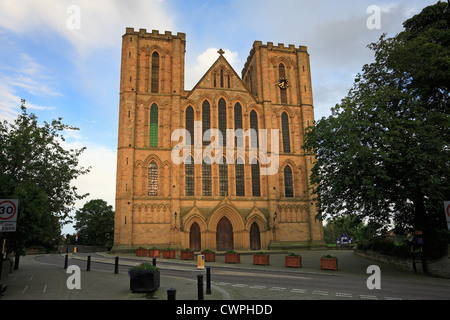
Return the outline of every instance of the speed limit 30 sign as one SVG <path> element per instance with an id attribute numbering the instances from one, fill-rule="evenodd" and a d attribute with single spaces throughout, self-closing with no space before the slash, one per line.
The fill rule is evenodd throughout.
<path id="1" fill-rule="evenodd" d="M 18 206 L 19 202 L 18 199 L 0 199 L 0 232 L 16 232 L 16 226 L 18 214 Z"/>

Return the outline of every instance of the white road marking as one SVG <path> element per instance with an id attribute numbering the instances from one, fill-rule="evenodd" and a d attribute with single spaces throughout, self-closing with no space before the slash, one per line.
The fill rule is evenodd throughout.
<path id="1" fill-rule="evenodd" d="M 27 284 L 22 292 L 22 294 L 24 294 L 26 290 L 27 290 L 29 286 Z"/>

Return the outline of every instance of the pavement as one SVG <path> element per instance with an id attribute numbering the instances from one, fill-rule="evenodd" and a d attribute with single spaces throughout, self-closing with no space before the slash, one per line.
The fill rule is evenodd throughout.
<path id="1" fill-rule="evenodd" d="M 80 267 L 81 274 L 81 288 L 69 290 L 67 284 L 72 274 L 63 268 L 63 255 L 44 256 L 40 255 L 29 255 L 21 257 L 19 269 L 11 272 L 7 277 L 2 277 L 2 284 L 9 286 L 0 300 L 167 300 L 167 290 L 171 288 L 176 289 L 176 300 L 198 300 L 197 274 L 206 274 L 202 271 L 197 269 L 197 261 L 157 258 L 157 265 L 162 270 L 180 270 L 187 271 L 183 277 L 162 274 L 160 288 L 154 294 L 132 293 L 129 288 L 128 266 L 133 266 L 143 262 L 152 262 L 153 258 L 145 257 L 138 257 L 133 254 L 92 253 L 91 262 L 102 262 L 109 266 L 104 271 L 96 270 L 86 271 L 85 267 Z M 380 266 L 384 279 L 401 279 L 419 281 L 438 284 L 450 280 L 422 276 L 400 270 L 389 265 L 373 261 L 354 255 L 352 250 L 297 251 L 302 257 L 302 268 L 286 268 L 283 263 L 286 252 L 266 250 L 270 255 L 270 266 L 253 266 L 253 252 L 241 252 L 241 264 L 231 264 L 225 263 L 223 253 L 216 253 L 216 261 L 204 263 L 212 269 L 218 266 L 238 270 L 275 270 L 279 272 L 297 272 L 301 274 L 315 273 L 335 275 L 346 275 L 368 277 L 367 266 L 375 264 Z M 216 284 L 215 286 L 212 271 L 212 293 L 208 295 L 204 294 L 204 300 L 230 300 L 230 292 Z M 320 270 L 320 257 L 329 254 L 338 257 L 339 271 Z M 70 259 L 86 260 L 88 254 L 77 254 L 70 254 Z M 114 259 L 118 255 L 120 263 L 119 274 L 114 274 Z M 60 265 L 49 264 L 48 260 L 44 263 L 43 257 L 49 260 L 48 256 L 61 261 Z M 206 276 L 204 276 L 204 285 L 206 285 Z"/>

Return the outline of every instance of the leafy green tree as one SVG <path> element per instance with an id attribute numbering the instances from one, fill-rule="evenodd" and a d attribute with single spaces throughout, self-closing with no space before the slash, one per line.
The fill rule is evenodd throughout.
<path id="1" fill-rule="evenodd" d="M 415 230 L 423 230 L 425 247 L 436 246 L 436 230 L 446 228 L 443 210 L 443 202 L 450 193 L 450 116 L 449 112 L 450 56 L 450 11 L 448 3 L 439 2 L 435 5 L 424 8 L 422 12 L 404 22 L 404 31 L 391 38 L 384 35 L 375 43 L 368 45 L 375 52 L 375 61 L 364 66 L 361 74 L 357 75 L 354 85 L 345 98 L 332 109 L 332 115 L 321 119 L 306 134 L 305 150 L 317 153 L 317 161 L 312 170 L 311 180 L 321 216 L 333 218 L 350 214 L 354 214 L 367 219 L 371 227 L 381 230 L 394 223 L 397 234 Z"/>
<path id="2" fill-rule="evenodd" d="M 114 238 L 114 212 L 111 205 L 108 205 L 106 201 L 99 199 L 88 201 L 82 208 L 76 211 L 75 216 L 76 223 L 74 227 L 77 231 L 79 238 L 79 243 L 81 244 L 97 246 L 112 246 Z"/>
<path id="3" fill-rule="evenodd" d="M 58 243 L 60 235 L 61 224 L 65 222 L 76 201 L 88 195 L 78 195 L 77 188 L 69 184 L 79 176 L 87 173 L 90 169 L 78 168 L 78 158 L 84 150 L 66 150 L 60 145 L 64 138 L 60 133 L 65 130 L 79 130 L 62 123 L 60 118 L 49 123 L 39 124 L 36 115 L 28 113 L 23 99 L 21 107 L 22 112 L 13 123 L 8 123 L 6 120 L 0 123 L 0 199 L 19 199 L 19 206 L 17 226 L 17 232 L 8 234 L 7 249 L 23 255 L 25 247 L 32 245 L 38 245 L 50 247 Z"/>

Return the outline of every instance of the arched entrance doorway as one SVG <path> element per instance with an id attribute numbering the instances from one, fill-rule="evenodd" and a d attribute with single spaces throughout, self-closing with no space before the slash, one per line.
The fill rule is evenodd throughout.
<path id="1" fill-rule="evenodd" d="M 201 234 L 199 225 L 195 222 L 191 225 L 190 231 L 190 235 L 189 244 L 190 249 L 196 251 L 200 251 L 201 249 Z"/>
<path id="2" fill-rule="evenodd" d="M 250 249 L 253 250 L 259 250 L 261 249 L 260 232 L 258 224 L 255 222 L 251 225 L 250 232 Z"/>
<path id="3" fill-rule="evenodd" d="M 233 238 L 233 228 L 231 222 L 225 217 L 224 217 L 218 222 L 217 226 L 216 237 L 216 242 L 217 250 L 220 251 L 226 251 L 234 249 Z"/>

